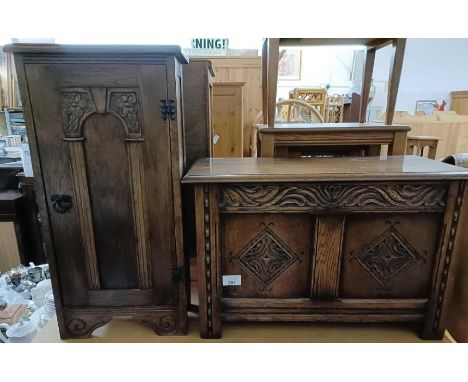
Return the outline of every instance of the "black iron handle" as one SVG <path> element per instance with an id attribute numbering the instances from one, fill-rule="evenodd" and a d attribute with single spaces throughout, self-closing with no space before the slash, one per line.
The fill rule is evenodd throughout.
<path id="1" fill-rule="evenodd" d="M 73 205 L 72 198 L 70 195 L 66 194 L 53 194 L 50 199 L 52 203 L 53 208 L 56 213 L 63 214 L 67 212 L 71 209 Z"/>
<path id="2" fill-rule="evenodd" d="M 161 99 L 160 101 L 161 105 L 162 119 L 166 121 L 169 117 L 170 120 L 175 120 L 176 116 L 176 108 L 175 101 L 172 97 L 168 99 Z"/>

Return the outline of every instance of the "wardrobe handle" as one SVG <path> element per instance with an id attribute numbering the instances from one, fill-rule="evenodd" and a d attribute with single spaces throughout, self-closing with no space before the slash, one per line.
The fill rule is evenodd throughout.
<path id="1" fill-rule="evenodd" d="M 167 119 L 174 120 L 175 120 L 176 116 L 176 106 L 175 101 L 172 97 L 168 99 L 160 99 L 161 107 L 162 118 L 165 122 Z"/>
<path id="2" fill-rule="evenodd" d="M 53 208 L 56 213 L 63 214 L 67 212 L 71 209 L 73 205 L 72 198 L 70 195 L 66 194 L 53 194 L 50 199 L 52 203 Z"/>

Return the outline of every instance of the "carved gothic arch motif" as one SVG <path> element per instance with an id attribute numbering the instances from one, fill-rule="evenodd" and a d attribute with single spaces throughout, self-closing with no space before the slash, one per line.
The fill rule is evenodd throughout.
<path id="1" fill-rule="evenodd" d="M 117 117 L 125 128 L 126 136 L 127 140 L 142 140 L 142 133 L 140 117 L 139 93 L 137 88 L 64 88 L 61 90 L 62 122 L 62 126 L 66 141 L 67 139 L 83 139 L 83 125 L 85 120 L 90 116 L 96 113 L 104 114 L 108 113 Z"/>

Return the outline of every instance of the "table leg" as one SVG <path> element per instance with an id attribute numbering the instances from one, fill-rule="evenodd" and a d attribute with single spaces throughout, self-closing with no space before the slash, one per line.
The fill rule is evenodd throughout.
<path id="1" fill-rule="evenodd" d="M 380 156 L 381 154 L 381 145 L 370 145 L 368 149 L 368 156 Z"/>
<path id="2" fill-rule="evenodd" d="M 260 156 L 263 157 L 274 157 L 274 136 L 271 134 L 261 134 L 260 132 L 261 136 L 261 141 Z"/>
<path id="3" fill-rule="evenodd" d="M 406 131 L 400 132 L 402 131 L 398 132 L 395 132 L 393 140 L 393 144 L 389 145 L 389 150 L 388 155 L 405 155 L 406 153 L 406 149 L 407 133 Z"/>
<path id="4" fill-rule="evenodd" d="M 287 146 L 281 146 L 276 148 L 276 156 L 274 157 L 283 158 L 288 158 L 289 156 L 289 151 Z"/>

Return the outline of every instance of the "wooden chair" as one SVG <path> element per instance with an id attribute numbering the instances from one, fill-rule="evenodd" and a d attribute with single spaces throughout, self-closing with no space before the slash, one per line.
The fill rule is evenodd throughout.
<path id="1" fill-rule="evenodd" d="M 283 100 L 276 103 L 276 113 L 275 122 L 282 123 L 323 123 L 324 119 L 318 110 L 312 105 L 308 103 L 293 99 L 288 100 Z"/>
<path id="2" fill-rule="evenodd" d="M 275 121 L 281 123 L 325 123 L 323 118 L 314 106 L 310 105 L 305 102 L 291 99 L 289 100 L 283 100 L 276 103 L 276 116 Z M 250 145 L 251 157 L 257 157 L 257 133 L 256 124 L 262 122 L 262 111 L 256 116 L 256 123 L 252 125 L 251 134 Z"/>
<path id="3" fill-rule="evenodd" d="M 344 102 L 344 95 L 335 94 L 327 97 L 326 101 L 325 116 L 325 121 L 329 123 L 339 123 L 343 122 Z"/>
<path id="4" fill-rule="evenodd" d="M 406 154 L 409 155 L 425 156 L 424 153 L 425 148 L 428 147 L 427 154 L 428 159 L 435 159 L 436 155 L 438 142 L 440 138 L 431 136 L 407 136 L 407 143 Z"/>
<path id="5" fill-rule="evenodd" d="M 302 101 L 307 103 L 315 108 L 326 121 L 326 107 L 327 89 L 321 88 L 295 88 L 289 92 L 289 99 L 292 100 L 292 99 Z"/>

